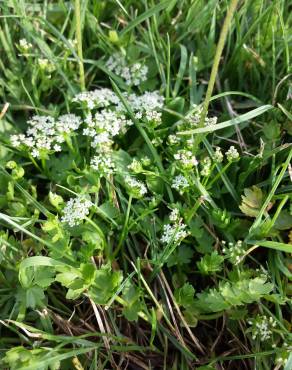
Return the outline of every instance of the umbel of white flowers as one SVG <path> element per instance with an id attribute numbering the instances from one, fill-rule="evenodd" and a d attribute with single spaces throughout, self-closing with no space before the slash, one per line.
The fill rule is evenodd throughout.
<path id="1" fill-rule="evenodd" d="M 61 151 L 61 144 L 66 140 L 65 137 L 78 129 L 81 123 L 81 118 L 73 114 L 65 114 L 56 119 L 50 116 L 41 116 L 37 115 L 33 116 L 31 120 L 28 121 L 28 129 L 25 134 L 17 134 L 11 136 L 11 142 L 14 147 L 21 148 L 28 150 L 33 157 L 41 157 L 51 152 L 57 152 Z"/>
<path id="2" fill-rule="evenodd" d="M 65 208 L 63 210 L 63 215 L 61 219 L 61 222 L 66 223 L 71 227 L 73 227 L 80 224 L 86 217 L 89 213 L 90 209 L 93 205 L 93 203 L 89 200 L 83 196 L 80 195 L 75 198 L 70 198 L 70 199 L 66 204 Z"/>
<path id="3" fill-rule="evenodd" d="M 128 64 L 125 56 L 120 53 L 116 53 L 111 56 L 106 63 L 106 67 L 120 77 L 125 80 L 126 84 L 129 86 L 139 86 L 142 82 L 147 80 L 148 68 L 147 66 L 140 63 L 135 63 L 131 65 Z"/>

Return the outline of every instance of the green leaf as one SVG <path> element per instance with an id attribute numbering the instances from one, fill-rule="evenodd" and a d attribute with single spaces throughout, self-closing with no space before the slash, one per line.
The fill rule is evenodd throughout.
<path id="1" fill-rule="evenodd" d="M 194 302 L 194 307 L 198 309 L 202 312 L 217 312 L 234 307 L 257 302 L 262 298 L 264 298 L 270 293 L 274 286 L 272 283 L 267 283 L 265 277 L 258 277 L 251 279 L 244 279 L 234 282 L 221 282 L 218 289 L 210 289 L 209 291 L 205 291 L 197 295 L 198 299 Z"/>
<path id="2" fill-rule="evenodd" d="M 292 215 L 287 211 L 289 210 L 282 210 L 278 217 L 277 218 L 274 224 L 274 228 L 278 230 L 287 230 L 292 228 Z"/>
<path id="3" fill-rule="evenodd" d="M 54 268 L 50 267 L 42 266 L 44 267 L 35 267 L 34 272 L 34 280 L 35 284 L 42 288 L 46 288 L 48 287 L 54 282 L 55 278 L 55 273 Z"/>
<path id="4" fill-rule="evenodd" d="M 187 50 L 185 46 L 180 44 L 180 50 L 181 54 L 180 59 L 180 63 L 179 70 L 177 75 L 175 84 L 173 92 L 173 96 L 176 97 L 178 93 L 181 83 L 183 79 L 187 63 L 187 59 L 188 55 Z"/>
<path id="5" fill-rule="evenodd" d="M 87 284 L 92 284 L 95 278 L 97 271 L 96 266 L 91 263 L 86 263 L 88 264 L 81 264 L 80 267 L 80 271 L 84 280 L 86 283 Z"/>
<path id="6" fill-rule="evenodd" d="M 106 304 L 109 299 L 110 299 L 112 295 L 122 282 L 122 273 L 119 271 L 111 271 L 109 266 L 104 265 L 96 271 L 95 279 L 93 283 L 89 289 L 88 294 L 93 301 L 98 304 Z"/>
<path id="7" fill-rule="evenodd" d="M 213 273 L 217 271 L 221 271 L 222 267 L 222 264 L 225 258 L 220 255 L 219 256 L 217 251 L 213 251 L 210 255 L 206 255 L 203 257 L 201 259 L 197 264 L 198 268 L 202 274 L 207 275 L 211 273 Z"/>
<path id="8" fill-rule="evenodd" d="M 246 215 L 250 217 L 257 217 L 259 213 L 263 203 L 263 194 L 261 190 L 261 189 L 256 186 L 251 186 L 253 187 L 244 189 L 244 194 L 246 195 L 242 195 L 242 202 L 240 206 L 239 207 L 242 212 Z"/>
<path id="9" fill-rule="evenodd" d="M 190 284 L 189 283 L 185 283 L 182 287 L 175 290 L 174 295 L 175 298 L 177 303 L 185 308 L 187 308 L 193 305 L 194 301 L 194 297 L 195 291 L 194 287 Z"/>
<path id="10" fill-rule="evenodd" d="M 37 307 L 41 307 L 44 305 L 43 301 L 45 297 L 43 289 L 39 287 L 35 286 L 31 287 L 26 290 L 26 305 L 27 309 L 29 307 L 33 309 Z"/>
<path id="11" fill-rule="evenodd" d="M 177 264 L 181 264 L 180 265 L 191 263 L 190 262 L 194 254 L 194 252 L 191 247 L 183 245 L 181 246 L 180 246 L 175 250 L 173 254 L 170 255 L 167 261 L 167 266 L 169 267 L 176 266 Z"/>
<path id="12" fill-rule="evenodd" d="M 125 301 L 127 304 L 123 309 L 123 313 L 127 320 L 132 321 L 137 321 L 139 311 L 141 311 L 142 307 L 142 305 L 140 301 L 140 293 L 138 289 L 129 281 L 128 281 L 123 291 L 123 295 L 122 296 Z"/>
<path id="13" fill-rule="evenodd" d="M 263 132 L 265 136 L 268 140 L 277 140 L 280 136 L 281 132 L 281 128 L 280 124 L 274 121 L 270 121 L 265 124 L 263 128 Z"/>
<path id="14" fill-rule="evenodd" d="M 76 272 L 78 271 L 68 271 L 66 272 L 60 273 L 56 275 L 55 281 L 59 282 L 65 287 L 69 288 L 70 286 L 75 280 L 80 278 L 80 275 Z"/>
<path id="15" fill-rule="evenodd" d="M 169 4 L 169 0 L 165 1 L 163 1 L 154 6 L 148 10 L 137 17 L 127 25 L 128 26 L 124 28 L 120 34 L 120 37 L 122 37 L 127 33 L 138 25 L 145 20 L 149 18 L 158 12 L 166 8 Z"/>
<path id="16" fill-rule="evenodd" d="M 209 291 L 206 291 L 197 295 L 198 299 L 195 303 L 195 306 L 202 312 L 218 312 L 229 308 L 229 304 L 227 303 L 219 292 L 214 289 L 210 289 Z"/>
<path id="17" fill-rule="evenodd" d="M 286 252 L 288 253 L 292 253 L 292 245 L 284 243 L 271 241 L 261 240 L 259 241 L 255 240 L 251 240 L 246 243 L 249 244 L 250 244 L 264 247 L 274 249 L 280 251 Z"/>

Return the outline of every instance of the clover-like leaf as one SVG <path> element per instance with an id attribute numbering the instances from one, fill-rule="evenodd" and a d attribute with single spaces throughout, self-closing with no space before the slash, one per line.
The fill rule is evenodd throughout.
<path id="1" fill-rule="evenodd" d="M 248 188 L 244 189 L 244 195 L 242 195 L 242 202 L 240 206 L 239 207 L 242 212 L 246 215 L 250 217 L 257 217 L 258 214 L 263 203 L 263 194 L 261 189 L 254 185 L 250 188 Z"/>

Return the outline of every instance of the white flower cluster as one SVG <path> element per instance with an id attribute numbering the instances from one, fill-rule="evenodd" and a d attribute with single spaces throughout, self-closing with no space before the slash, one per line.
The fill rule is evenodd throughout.
<path id="1" fill-rule="evenodd" d="M 266 315 L 257 315 L 256 319 L 252 319 L 248 320 L 248 324 L 252 325 L 252 338 L 254 341 L 257 337 L 260 341 L 265 341 L 270 339 L 272 335 L 273 330 L 277 325 L 276 321 L 271 317 L 268 318 Z"/>
<path id="2" fill-rule="evenodd" d="M 25 39 L 20 39 L 19 42 L 19 46 L 22 51 L 25 52 L 30 51 L 28 50 L 32 48 L 32 44 L 30 43 Z"/>
<path id="3" fill-rule="evenodd" d="M 147 192 L 147 188 L 143 182 L 135 179 L 135 178 L 128 176 L 125 179 L 125 183 L 127 187 L 128 187 L 130 192 L 134 197 L 139 198 L 143 197 Z"/>
<path id="4" fill-rule="evenodd" d="M 165 224 L 163 227 L 163 233 L 160 239 L 162 243 L 167 244 L 177 244 L 179 245 L 183 239 L 187 237 L 190 234 L 185 230 L 187 226 L 183 223 L 183 219 L 179 217 L 179 209 L 175 209 L 170 213 L 169 218 L 172 223 L 170 224 Z"/>
<path id="5" fill-rule="evenodd" d="M 14 147 L 24 147 L 30 152 L 33 157 L 41 158 L 49 153 L 61 151 L 61 146 L 59 145 L 65 141 L 65 136 L 75 131 L 79 128 L 81 121 L 79 117 L 73 114 L 65 114 L 56 119 L 50 116 L 41 116 L 37 115 L 32 117 L 32 119 L 27 122 L 29 127 L 25 134 L 18 134 L 10 136 L 11 142 Z"/>
<path id="6" fill-rule="evenodd" d="M 180 123 L 179 128 L 188 129 L 196 128 L 200 122 L 201 114 L 203 109 L 203 105 L 195 105 L 194 103 L 192 111 L 186 115 L 184 122 Z M 217 117 L 206 117 L 205 119 L 204 126 L 216 125 L 217 121 Z"/>
<path id="7" fill-rule="evenodd" d="M 125 98 L 128 98 L 128 101 L 133 111 L 137 112 L 142 111 L 150 113 L 152 111 L 162 108 L 164 103 L 164 97 L 157 91 L 150 92 L 146 91 L 145 93 L 139 96 L 135 94 L 128 94 L 130 95 L 125 94 Z"/>
<path id="8" fill-rule="evenodd" d="M 83 196 L 79 196 L 76 198 L 72 198 L 67 202 L 65 207 L 63 210 L 63 215 L 61 219 L 61 222 L 66 223 L 71 227 L 73 227 L 80 224 L 82 220 L 84 220 L 89 213 L 91 206 L 93 205 L 92 202 L 87 199 Z"/>
<path id="9" fill-rule="evenodd" d="M 146 92 L 138 97 L 136 94 L 128 94 L 130 95 L 124 94 L 124 95 L 135 115 L 136 119 L 144 119 L 148 122 L 153 124 L 155 127 L 161 123 L 161 117 L 162 115 L 160 110 L 162 109 L 164 102 L 164 97 L 156 91 L 152 92 Z"/>
<path id="10" fill-rule="evenodd" d="M 171 212 L 169 216 L 170 221 L 175 222 L 179 220 L 180 214 L 179 209 L 175 208 L 171 211 Z"/>
<path id="11" fill-rule="evenodd" d="M 198 162 L 196 158 L 191 151 L 183 149 L 174 154 L 174 159 L 176 159 L 184 169 L 190 169 L 198 165 Z"/>
<path id="12" fill-rule="evenodd" d="M 132 94 L 124 93 L 122 94 L 134 113 L 137 119 L 144 119 L 148 122 L 158 125 L 161 121 L 161 113 L 160 111 L 164 103 L 164 97 L 160 95 L 157 91 L 152 92 L 146 92 L 139 96 L 133 93 Z M 74 102 L 78 102 L 84 105 L 89 110 L 102 108 L 110 108 L 119 116 L 126 112 L 126 110 L 120 99 L 112 90 L 105 88 L 97 89 L 90 92 L 83 92 L 76 95 L 73 99 Z M 105 112 L 110 110 L 106 109 Z"/>
<path id="13" fill-rule="evenodd" d="M 119 112 L 107 109 L 102 109 L 93 116 L 90 112 L 85 119 L 85 123 L 87 127 L 83 130 L 83 134 L 92 138 L 92 142 L 91 143 L 92 147 L 98 147 L 104 149 L 112 144 L 112 139 L 113 137 L 125 132 L 127 126 L 132 125 L 132 121 L 127 119 L 125 115 Z"/>
<path id="14" fill-rule="evenodd" d="M 96 171 L 102 176 L 107 176 L 113 174 L 116 169 L 114 161 L 113 163 L 111 152 L 106 152 L 104 153 L 95 155 L 95 156 L 91 158 L 90 167 Z"/>
<path id="15" fill-rule="evenodd" d="M 120 77 L 125 80 L 126 84 L 129 86 L 138 86 L 141 82 L 146 81 L 148 72 L 148 67 L 140 63 L 136 63 L 132 65 L 128 65 L 125 57 L 120 53 L 115 53 L 110 57 L 106 63 L 106 67 L 111 71 Z"/>
<path id="16" fill-rule="evenodd" d="M 230 146 L 229 150 L 225 153 L 228 161 L 233 162 L 231 161 L 235 161 L 239 158 L 239 154 L 237 150 L 234 146 Z"/>
<path id="17" fill-rule="evenodd" d="M 212 162 L 210 157 L 205 157 L 202 161 L 201 163 L 202 167 L 201 172 L 200 172 L 202 176 L 206 177 L 210 175 L 211 173 Z"/>
<path id="18" fill-rule="evenodd" d="M 74 97 L 72 101 L 81 103 L 87 108 L 90 110 L 97 108 L 103 108 L 107 107 L 111 105 L 116 105 L 120 104 L 120 100 L 117 96 L 111 89 L 105 88 L 101 88 L 92 91 L 82 92 L 78 94 Z"/>
<path id="19" fill-rule="evenodd" d="M 225 241 L 221 241 L 224 246 L 222 250 L 223 252 L 231 262 L 235 264 L 239 264 L 242 260 L 244 256 L 246 251 L 243 245 L 243 244 L 242 240 L 238 240 L 235 244 L 231 242 L 228 243 L 228 247 L 226 247 L 226 243 Z"/>
<path id="20" fill-rule="evenodd" d="M 173 134 L 170 134 L 167 139 L 167 140 L 170 145 L 174 145 L 179 144 L 180 140 L 180 139 L 177 135 Z"/>
<path id="21" fill-rule="evenodd" d="M 182 175 L 181 174 L 174 177 L 174 178 L 172 182 L 171 187 L 175 189 L 181 194 L 185 193 L 184 192 L 189 186 L 188 180 Z"/>
<path id="22" fill-rule="evenodd" d="M 39 57 L 38 62 L 40 69 L 50 74 L 51 73 L 56 69 L 54 63 L 45 58 L 40 58 Z"/>
<path id="23" fill-rule="evenodd" d="M 143 166 L 141 162 L 142 161 L 140 161 L 135 158 L 134 158 L 131 163 L 126 167 L 135 173 L 139 173 L 143 172 Z"/>
<path id="24" fill-rule="evenodd" d="M 213 158 L 216 163 L 220 163 L 222 162 L 224 157 L 220 147 L 216 147 L 213 157 Z"/>

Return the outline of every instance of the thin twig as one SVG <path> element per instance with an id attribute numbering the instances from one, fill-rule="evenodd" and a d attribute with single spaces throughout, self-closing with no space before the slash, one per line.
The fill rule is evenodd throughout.
<path id="1" fill-rule="evenodd" d="M 3 118 L 7 111 L 9 106 L 9 103 L 5 103 L 3 108 L 0 114 L 0 120 Z"/>
<path id="2" fill-rule="evenodd" d="M 162 271 L 160 273 L 161 279 L 162 279 L 167 290 L 173 302 L 175 308 L 184 326 L 188 332 L 192 340 L 196 346 L 199 351 L 203 354 L 205 353 L 203 348 L 196 337 L 195 337 L 186 321 L 181 312 L 179 307 L 176 302 L 171 289 Z"/>

